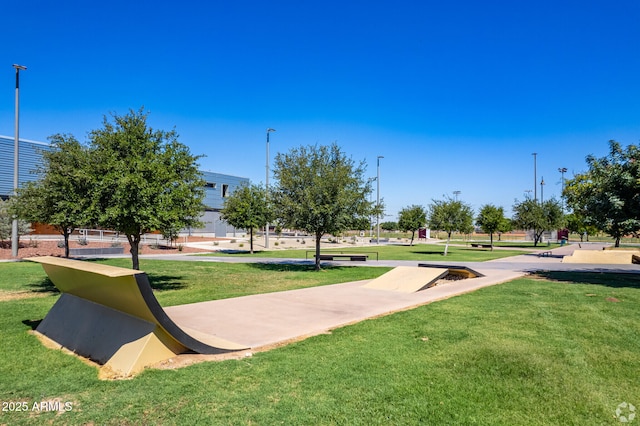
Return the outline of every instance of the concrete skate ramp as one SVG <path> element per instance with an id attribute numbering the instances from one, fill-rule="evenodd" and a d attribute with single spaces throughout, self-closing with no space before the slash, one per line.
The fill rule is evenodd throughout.
<path id="1" fill-rule="evenodd" d="M 575 250 L 571 256 L 564 256 L 562 262 L 567 263 L 603 264 L 636 264 L 640 263 L 640 250 L 628 249 L 630 250 Z"/>
<path id="2" fill-rule="evenodd" d="M 417 267 L 401 266 L 395 268 L 379 277 L 371 281 L 362 287 L 367 288 L 385 290 L 406 293 L 413 293 L 429 287 L 433 286 L 437 280 L 444 277 L 449 273 L 448 269 L 437 268 Z"/>
<path id="3" fill-rule="evenodd" d="M 40 263 L 51 280 L 62 294 L 50 311 L 39 325 L 36 331 L 73 352 L 98 362 L 106 374 L 118 376 L 130 376 L 146 367 L 184 352 L 194 352 L 204 354 L 219 354 L 248 348 L 217 337 L 178 326 L 163 310 L 154 295 L 145 272 L 94 263 L 47 256 L 25 259 Z"/>

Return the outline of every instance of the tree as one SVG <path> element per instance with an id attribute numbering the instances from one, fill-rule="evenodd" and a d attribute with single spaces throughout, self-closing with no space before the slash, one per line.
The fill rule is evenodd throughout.
<path id="1" fill-rule="evenodd" d="M 357 166 L 335 143 L 329 146 L 303 146 L 292 149 L 286 154 L 280 153 L 275 157 L 274 173 L 277 183 L 274 188 L 273 199 L 275 213 L 282 221 L 286 227 L 302 230 L 315 236 L 315 269 L 320 271 L 320 239 L 326 232 L 335 234 L 353 227 L 359 218 L 375 213 L 374 206 L 366 199 L 371 190 L 371 183 L 364 178 L 365 165 L 363 161 Z"/>
<path id="2" fill-rule="evenodd" d="M 380 225 L 381 229 L 385 230 L 386 231 L 394 231 L 399 229 L 399 226 L 397 222 L 389 221 L 385 222 L 382 222 Z"/>
<path id="3" fill-rule="evenodd" d="M 543 233 L 555 229 L 561 228 L 564 224 L 563 212 L 561 203 L 554 198 L 541 203 L 533 199 L 528 199 L 521 202 L 516 201 L 513 207 L 514 215 L 513 221 L 515 226 L 521 229 L 531 229 L 534 234 L 534 247 L 540 241 Z"/>
<path id="4" fill-rule="evenodd" d="M 225 199 L 223 210 L 221 212 L 223 219 L 236 228 L 248 229 L 250 236 L 250 253 L 253 254 L 253 230 L 264 226 L 271 221 L 272 215 L 271 210 L 266 201 L 266 193 L 264 188 L 256 185 L 243 185 L 238 188 L 229 197 Z"/>
<path id="5" fill-rule="evenodd" d="M 501 229 L 505 225 L 504 210 L 502 207 L 498 207 L 492 204 L 487 204 L 481 207 L 479 214 L 476 220 L 476 225 L 480 227 L 484 232 L 490 234 L 490 238 L 491 250 L 493 250 L 493 234 Z"/>
<path id="6" fill-rule="evenodd" d="M 12 233 L 13 219 L 17 212 L 15 198 L 7 200 L 0 199 L 0 246 L 4 246 L 4 241 L 10 239 Z M 18 235 L 24 235 L 31 232 L 31 224 L 23 220 L 18 219 Z"/>
<path id="7" fill-rule="evenodd" d="M 447 232 L 447 241 L 445 248 L 444 255 L 446 256 L 448 252 L 448 247 L 450 242 L 451 234 L 456 231 L 461 232 L 468 231 L 473 225 L 473 211 L 471 207 L 463 202 L 448 198 L 445 200 L 433 200 L 429 207 L 429 224 L 431 228 L 441 230 Z"/>
<path id="8" fill-rule="evenodd" d="M 417 205 L 412 205 L 402 209 L 399 214 L 398 228 L 405 233 L 411 231 L 412 234 L 410 244 L 411 247 L 413 244 L 415 233 L 418 229 L 426 224 L 426 212 L 423 206 Z"/>
<path id="9" fill-rule="evenodd" d="M 513 230 L 513 224 L 511 219 L 506 217 L 504 217 L 499 226 L 497 230 L 499 241 L 501 241 L 501 237 L 503 233 L 509 232 Z"/>
<path id="10" fill-rule="evenodd" d="M 635 145 L 629 145 L 624 150 L 618 142 L 611 140 L 609 144 L 609 154 L 605 157 L 599 158 L 589 155 L 586 159 L 588 171 L 577 175 L 572 179 L 567 180 L 563 194 L 569 207 L 576 213 L 583 217 L 585 224 L 594 226 L 604 231 L 615 239 L 615 246 L 618 247 L 623 236 L 631 234 L 637 236 L 640 232 L 640 165 L 640 149 Z"/>
<path id="11" fill-rule="evenodd" d="M 596 227 L 588 224 L 583 216 L 576 212 L 574 212 L 566 215 L 565 216 L 566 227 L 570 233 L 575 233 L 579 235 L 581 243 L 583 242 L 586 235 L 586 240 L 588 243 L 590 235 L 594 235 L 599 231 Z"/>
<path id="12" fill-rule="evenodd" d="M 197 156 L 191 155 L 188 147 L 180 143 L 176 131 L 154 130 L 147 125 L 147 115 L 142 108 L 138 112 L 131 110 L 124 116 L 112 115 L 113 123 L 104 116 L 103 127 L 89 133 L 91 154 L 89 167 L 91 191 L 87 196 L 91 201 L 90 210 L 91 217 L 97 225 L 120 232 L 126 236 L 131 247 L 133 269 L 139 269 L 138 251 L 142 234 L 155 230 L 164 231 L 174 228 L 196 227 L 201 224 L 197 219 L 203 213 L 204 182 L 197 168 Z"/>
<path id="13" fill-rule="evenodd" d="M 18 216 L 27 220 L 51 225 L 63 235 L 65 250 L 65 257 L 69 257 L 69 237 L 77 227 L 88 224 L 89 220 L 87 213 L 89 202 L 87 195 L 90 190 L 90 182 L 87 172 L 87 166 L 89 157 L 87 149 L 71 135 L 56 134 L 48 138 L 53 149 L 42 151 L 42 164 L 35 170 L 41 177 L 36 181 L 27 183 L 18 190 L 16 209 Z"/>

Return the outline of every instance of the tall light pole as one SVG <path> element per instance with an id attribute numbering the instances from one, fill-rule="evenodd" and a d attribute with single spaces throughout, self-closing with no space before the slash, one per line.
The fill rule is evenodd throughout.
<path id="1" fill-rule="evenodd" d="M 14 152 L 14 179 L 13 184 L 14 196 L 16 196 L 19 182 L 19 71 L 28 69 L 25 66 L 14 64 L 13 65 L 16 71 L 15 78 L 15 109 Z M 18 254 L 19 241 L 18 230 L 18 218 L 14 216 L 12 224 L 12 256 L 17 258 Z"/>
<path id="2" fill-rule="evenodd" d="M 534 160 L 534 200 L 537 201 L 537 153 L 533 152 L 535 153 L 532 153 Z"/>
<path id="3" fill-rule="evenodd" d="M 457 190 L 455 191 L 453 191 L 453 193 L 455 197 L 455 201 L 458 201 L 458 197 L 461 193 L 461 191 Z"/>
<path id="4" fill-rule="evenodd" d="M 567 168 L 563 167 L 559 168 L 558 169 L 558 170 L 561 174 L 561 197 L 562 203 L 561 205 L 562 209 L 563 214 L 564 212 L 564 197 L 563 199 L 565 181 L 564 178 L 564 173 L 568 172 L 567 171 Z"/>
<path id="5" fill-rule="evenodd" d="M 377 184 L 377 203 L 376 207 L 377 233 L 376 244 L 379 244 L 380 236 L 380 213 L 379 209 L 380 205 L 380 159 L 385 158 L 382 156 L 378 156 L 377 159 L 377 178 L 376 176 Z"/>
<path id="6" fill-rule="evenodd" d="M 272 128 L 267 128 L 266 133 L 266 180 L 265 193 L 266 201 L 268 204 L 269 196 L 269 137 L 271 132 L 275 132 L 276 130 Z M 269 248 L 269 228 L 270 226 L 268 221 L 265 226 L 265 249 Z"/>
<path id="7" fill-rule="evenodd" d="M 377 177 L 372 177 L 368 178 L 368 180 L 369 185 L 372 182 L 377 180 Z M 373 223 L 371 223 L 370 226 L 370 238 L 372 237 L 373 233 Z M 371 204 L 371 191 L 369 194 L 369 201 Z M 370 221 L 373 220 L 373 217 L 371 216 L 369 217 Z"/>
<path id="8" fill-rule="evenodd" d="M 544 202 L 543 197 L 543 189 L 545 184 L 544 179 L 542 176 L 540 184 L 541 190 L 541 205 Z"/>

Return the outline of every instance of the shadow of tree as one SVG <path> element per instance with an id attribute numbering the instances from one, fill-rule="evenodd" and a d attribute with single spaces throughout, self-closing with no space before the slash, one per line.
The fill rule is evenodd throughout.
<path id="1" fill-rule="evenodd" d="M 308 272 L 310 271 L 315 272 L 315 268 L 314 264 L 304 263 L 306 264 L 294 263 L 286 263 L 254 263 L 248 264 L 253 268 L 259 269 L 264 271 L 275 272 Z M 328 269 L 335 270 L 339 270 L 351 267 L 345 266 L 323 265 L 322 270 L 326 270 Z"/>
<path id="2" fill-rule="evenodd" d="M 615 288 L 640 288 L 640 274 L 632 272 L 627 273 L 621 272 L 580 272 L 558 271 L 546 271 L 542 272 L 538 272 L 537 275 L 552 281 L 563 282 L 573 284 L 587 284 L 600 285 Z"/>
<path id="3" fill-rule="evenodd" d="M 31 289 L 32 292 L 37 293 L 53 293 L 51 294 L 59 293 L 59 291 L 48 277 L 46 277 L 37 282 L 26 285 Z"/>
<path id="4" fill-rule="evenodd" d="M 187 287 L 182 281 L 184 277 L 178 276 L 166 275 L 162 275 L 150 273 L 147 273 L 150 285 L 152 289 L 158 291 L 177 290 L 182 289 Z"/>

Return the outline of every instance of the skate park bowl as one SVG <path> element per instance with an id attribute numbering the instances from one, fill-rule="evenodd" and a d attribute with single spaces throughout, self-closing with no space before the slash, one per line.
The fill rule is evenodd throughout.
<path id="1" fill-rule="evenodd" d="M 178 325 L 167 315 L 155 297 L 147 276 L 144 272 L 125 268 L 48 256 L 27 258 L 26 260 L 40 263 L 52 282 L 61 291 L 61 296 L 38 326 L 35 332 L 76 354 L 101 364 L 100 377 L 125 377 L 134 375 L 146 367 L 168 359 L 182 353 L 219 354 L 243 350 L 248 347 Z"/>
<path id="2" fill-rule="evenodd" d="M 564 256 L 562 262 L 565 263 L 603 264 L 640 264 L 640 250 L 629 249 L 627 250 L 622 249 L 610 250 L 575 250 L 571 256 Z"/>
<path id="3" fill-rule="evenodd" d="M 451 275 L 461 279 L 479 277 L 483 275 L 466 267 L 444 266 L 439 266 L 420 264 L 419 267 L 403 266 L 397 267 L 377 278 L 372 280 L 363 286 L 365 288 L 393 291 L 405 293 L 412 293 L 426 289 L 435 285 L 437 281 Z"/>

